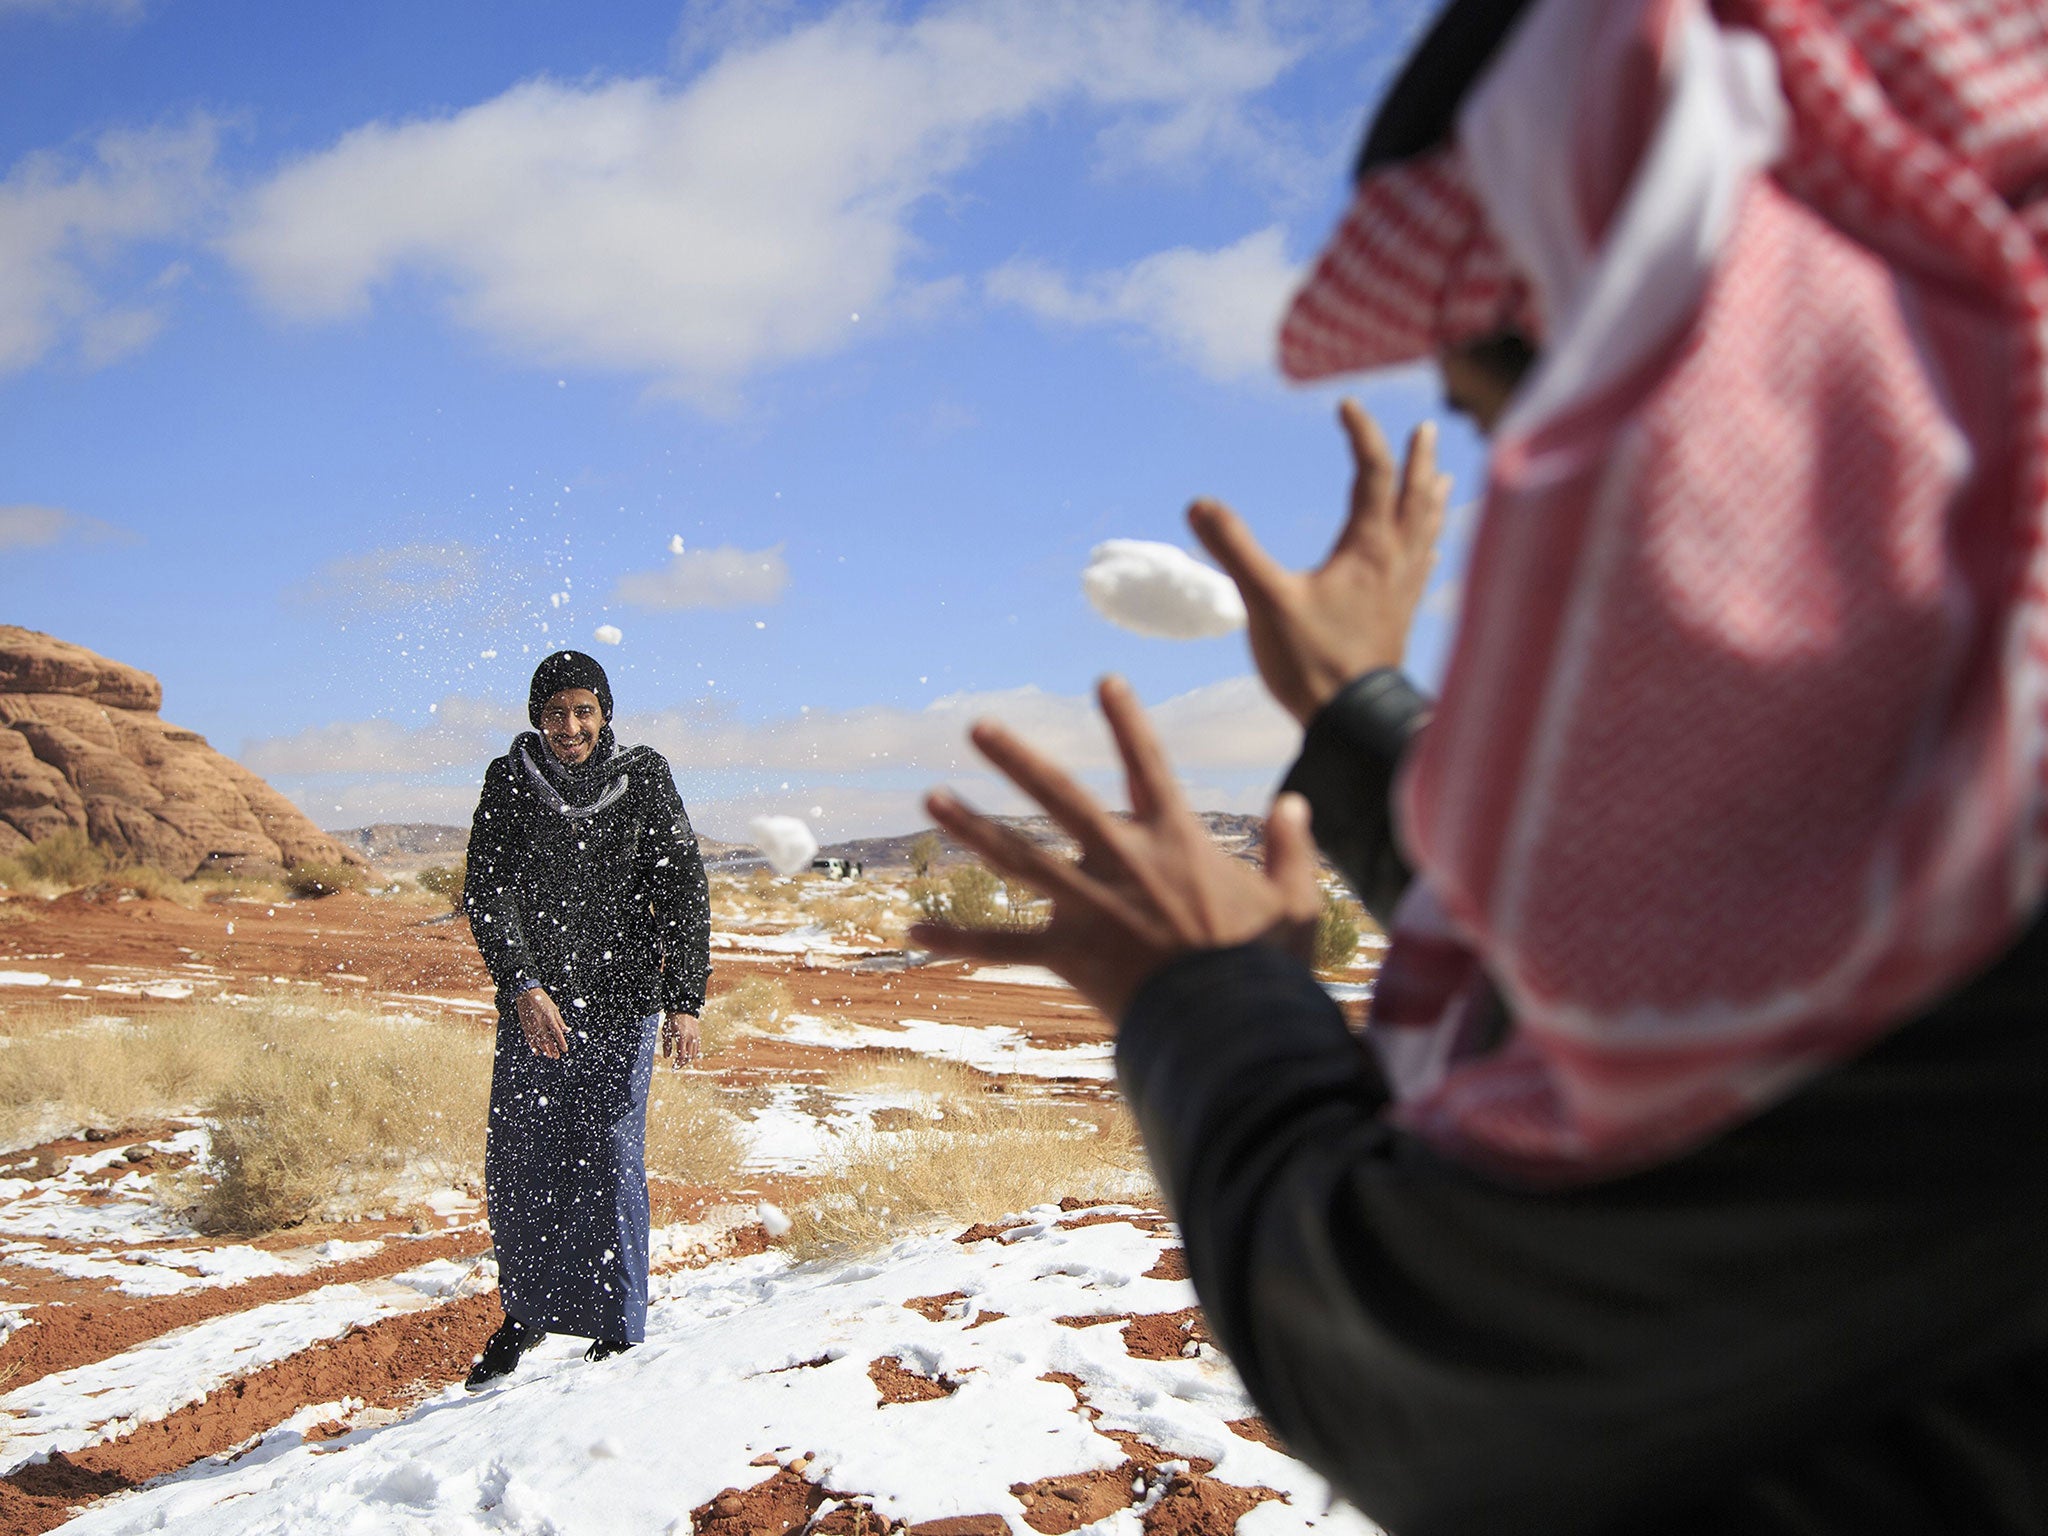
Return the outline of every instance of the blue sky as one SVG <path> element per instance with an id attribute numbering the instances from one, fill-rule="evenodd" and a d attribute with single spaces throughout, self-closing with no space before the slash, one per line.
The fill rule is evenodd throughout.
<path id="1" fill-rule="evenodd" d="M 939 778 L 1010 809 L 959 745 L 966 720 L 995 711 L 1091 771 L 1107 764 L 1085 695 L 1100 672 L 1123 671 L 1154 704 L 1199 803 L 1238 810 L 1262 806 L 1295 738 L 1257 691 L 1241 637 L 1174 644 L 1115 630 L 1089 610 L 1077 580 L 1093 544 L 1117 536 L 1188 542 L 1180 513 L 1194 494 L 1224 496 L 1291 562 L 1321 556 L 1347 484 L 1331 391 L 1286 388 L 1271 368 L 1271 328 L 1292 282 L 1336 219 L 1363 114 L 1422 20 L 1419 0 L 1342 7 L 1123 0 L 984 0 L 916 5 L 415 3 L 270 6 L 179 0 L 0 0 L 0 540 L 8 618 L 157 672 L 167 714 L 268 776 L 325 825 L 466 818 L 483 765 L 522 722 L 525 679 L 538 656 L 565 643 L 597 653 L 613 674 L 621 735 L 668 751 L 701 828 L 731 838 L 763 810 L 810 816 L 826 840 L 917 826 L 916 792 Z M 1434 382 L 1416 372 L 1352 385 L 1395 435 L 1437 408 Z M 1412 657 L 1425 676 L 1440 666 L 1454 554 Z M 1468 494 L 1480 464 L 1474 439 L 1448 425 L 1445 458 Z"/>

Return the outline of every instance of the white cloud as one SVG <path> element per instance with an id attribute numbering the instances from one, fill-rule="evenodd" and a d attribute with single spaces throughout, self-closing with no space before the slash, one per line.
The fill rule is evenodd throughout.
<path id="1" fill-rule="evenodd" d="M 452 606 L 476 601 L 484 584 L 485 558 L 479 550 L 459 542 L 448 541 L 388 547 L 342 557 L 328 563 L 296 594 L 304 600 L 352 611 L 403 610 Z"/>
<path id="2" fill-rule="evenodd" d="M 630 573 L 620 579 L 613 593 L 613 601 L 649 610 L 718 609 L 772 604 L 779 600 L 790 580 L 781 544 L 767 549 L 750 551 L 731 546 L 675 552 L 665 566 L 654 571 Z"/>
<path id="3" fill-rule="evenodd" d="M 489 759 L 505 751 L 515 734 L 529 728 L 522 700 L 517 706 L 451 694 L 437 702 L 429 724 L 410 727 L 385 717 L 311 727 L 287 736 L 259 738 L 246 742 L 239 756 L 244 765 L 263 777 L 294 778 L 408 774 L 423 777 L 458 768 L 481 770 Z"/>
<path id="4" fill-rule="evenodd" d="M 185 128 L 103 134 L 84 163 L 50 151 L 25 156 L 0 181 L 0 374 L 24 370 L 70 339 L 88 366 L 101 366 L 148 342 L 162 322 L 160 309 L 109 297 L 107 290 L 120 284 L 119 260 L 137 244 L 187 234 L 211 203 L 216 133 L 210 123 L 197 119 Z"/>
<path id="5" fill-rule="evenodd" d="M 625 714 L 617 722 L 622 741 L 650 743 L 669 757 L 702 828 L 740 841 L 752 815 L 823 805 L 818 831 L 828 839 L 895 831 L 921 824 L 921 789 L 944 780 L 993 811 L 1026 812 L 1036 809 L 990 771 L 964 739 L 976 719 L 996 718 L 1120 804 L 1119 761 L 1092 699 L 1029 688 L 950 695 L 920 709 L 883 705 L 802 713 L 750 723 L 699 706 Z M 408 727 L 391 720 L 344 722 L 246 743 L 239 759 L 314 811 L 324 826 L 348 825 L 330 807 L 343 804 L 357 820 L 421 819 L 405 809 L 459 795 L 443 782 L 456 769 L 476 778 L 526 722 L 519 708 L 453 695 L 440 701 L 429 726 Z M 1258 809 L 1300 741 L 1299 728 L 1249 676 L 1201 687 L 1161 702 L 1150 714 L 1196 804 L 1209 809 Z"/>
<path id="6" fill-rule="evenodd" d="M 1034 260 L 1016 260 L 988 274 L 985 287 L 992 298 L 1025 308 L 1049 320 L 1075 326 L 1112 325 L 1136 330 L 1208 378 L 1221 382 L 1273 376 L 1277 333 L 1282 313 L 1300 277 L 1300 267 L 1287 258 L 1283 229 L 1273 225 L 1215 252 L 1182 247 L 1154 253 L 1124 268 L 1090 275 L 1076 281 Z"/>
<path id="7" fill-rule="evenodd" d="M 133 536 L 107 522 L 52 506 L 32 504 L 0 505 L 0 549 L 49 547 L 67 539 L 132 541 Z"/>
<path id="8" fill-rule="evenodd" d="M 955 179 L 1000 131 L 1068 102 L 1086 103 L 1118 126 L 1155 125 L 1154 155 L 1204 141 L 1170 125 L 1216 119 L 1228 103 L 1268 86 L 1293 56 L 1249 6 L 1215 20 L 1165 0 L 961 0 L 903 22 L 870 5 L 849 5 L 765 43 L 738 45 L 686 85 L 646 78 L 572 84 L 536 79 L 447 118 L 366 125 L 284 170 L 252 196 L 224 248 L 269 305 L 288 317 L 319 321 L 362 311 L 378 286 L 409 270 L 446 282 L 455 319 L 522 359 L 651 375 L 669 388 L 715 404 L 756 370 L 833 351 L 931 297 L 906 269 L 921 252 L 911 226 L 916 210 Z M 753 36 L 756 7 L 741 5 L 712 37 Z"/>

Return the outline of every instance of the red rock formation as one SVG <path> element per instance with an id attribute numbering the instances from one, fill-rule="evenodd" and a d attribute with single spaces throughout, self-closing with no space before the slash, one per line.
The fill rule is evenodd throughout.
<path id="1" fill-rule="evenodd" d="M 154 676 L 36 631 L 0 624 L 0 856 L 67 829 L 81 829 L 114 860 L 153 864 L 183 879 L 207 866 L 249 871 L 318 861 L 364 865 L 362 857 L 333 840 L 266 782 L 210 747 L 202 737 L 158 718 L 163 690 Z"/>

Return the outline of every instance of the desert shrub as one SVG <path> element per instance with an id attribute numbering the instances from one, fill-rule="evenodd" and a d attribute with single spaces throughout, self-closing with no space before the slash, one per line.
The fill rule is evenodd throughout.
<path id="1" fill-rule="evenodd" d="M 894 902 L 881 891 L 867 890 L 823 895 L 806 903 L 805 914 L 832 933 L 844 937 L 872 936 L 878 938 L 887 937 L 899 930 L 901 921 Z"/>
<path id="2" fill-rule="evenodd" d="M 992 1219 L 1062 1197 L 1156 1199 L 1142 1149 L 1130 1120 L 1118 1109 L 1101 1125 L 1081 1116 L 1072 1105 L 987 1094 L 969 1100 L 957 1123 L 931 1129 L 855 1136 L 826 1176 L 828 1191 L 793 1213 L 796 1223 L 786 1242 L 798 1259 L 884 1246 L 904 1234 L 948 1222 Z"/>
<path id="3" fill-rule="evenodd" d="M 0 861 L 0 883 L 15 889 L 46 887 L 67 890 L 87 886 L 99 880 L 107 872 L 109 860 L 81 829 L 66 828 Z"/>
<path id="4" fill-rule="evenodd" d="M 82 1009 L 47 1006 L 9 1015 L 10 1047 L 0 1051 L 0 1137 L 22 1146 L 79 1125 L 118 1125 L 195 1109 L 213 1087 L 225 1081 L 249 1046 L 234 1012 L 215 1003 L 153 1010 L 149 1025 L 87 1025 Z"/>
<path id="5" fill-rule="evenodd" d="M 752 973 L 708 1000 L 699 1019 L 703 1051 L 708 1055 L 729 1049 L 743 1033 L 769 1033 L 790 1014 L 794 1002 L 788 988 L 780 979 Z"/>
<path id="6" fill-rule="evenodd" d="M 927 921 L 939 921 L 946 917 L 948 910 L 946 887 L 943 882 L 928 876 L 919 876 L 910 882 L 908 888 L 909 898 L 919 917 Z"/>
<path id="7" fill-rule="evenodd" d="M 959 864 L 946 871 L 943 879 L 928 877 L 911 881 L 908 893 L 920 916 L 929 921 L 943 920 L 962 927 L 1014 929 L 1037 926 L 1047 907 L 1027 886 L 1000 878 L 980 863 Z"/>
<path id="8" fill-rule="evenodd" d="M 726 1187 L 738 1182 L 745 1146 L 736 1117 L 721 1107 L 719 1088 L 711 1078 L 672 1071 L 658 1064 L 648 1101 L 646 1165 L 651 1174 L 685 1183 Z"/>
<path id="9" fill-rule="evenodd" d="M 979 1102 L 989 1093 L 993 1079 L 963 1062 L 907 1051 L 863 1051 L 851 1064 L 833 1073 L 823 1085 L 828 1093 L 910 1096 L 963 1121 L 978 1111 Z"/>
<path id="10" fill-rule="evenodd" d="M 908 856 L 914 877 L 922 879 L 930 875 L 942 849 L 942 844 L 937 832 L 927 831 L 913 840 L 908 849 Z"/>
<path id="11" fill-rule="evenodd" d="M 444 900 L 452 907 L 459 905 L 466 877 L 466 857 L 451 865 L 427 867 L 419 871 L 414 879 L 421 889 Z"/>
<path id="12" fill-rule="evenodd" d="M 188 907 L 196 905 L 203 893 L 188 882 L 179 879 L 158 866 L 146 864 L 128 864 L 112 869 L 101 883 L 116 889 L 131 891 L 140 896 L 171 901 Z"/>
<path id="13" fill-rule="evenodd" d="M 294 896 L 302 898 L 319 898 L 347 891 L 359 891 L 365 883 L 367 877 L 361 867 L 339 862 L 317 861 L 300 861 L 289 867 L 284 882 L 286 889 Z"/>
<path id="14" fill-rule="evenodd" d="M 250 1233 L 291 1225 L 316 1215 L 341 1216 L 385 1205 L 408 1186 L 476 1184 L 481 1178 L 490 1070 L 491 1037 L 482 1031 L 450 1023 L 385 1020 L 374 1015 L 323 1012 L 309 1016 L 270 1014 L 243 1035 L 244 1048 L 232 1073 L 199 1107 L 213 1123 L 212 1183 L 201 1191 L 190 1216 L 203 1232 Z"/>
<path id="15" fill-rule="evenodd" d="M 1344 970 L 1352 964 L 1357 952 L 1361 932 L 1358 918 L 1350 901 L 1325 890 L 1317 920 L 1312 951 L 1312 966 L 1318 973 L 1329 973 Z"/>

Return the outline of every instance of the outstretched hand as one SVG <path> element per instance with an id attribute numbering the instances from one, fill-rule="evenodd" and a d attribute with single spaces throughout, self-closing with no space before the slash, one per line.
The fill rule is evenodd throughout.
<path id="1" fill-rule="evenodd" d="M 912 941 L 938 952 L 981 960 L 1042 965 L 1058 973 L 1113 1020 L 1120 1020 L 1142 983 L 1175 957 L 1198 950 L 1263 940 L 1307 958 L 1320 902 L 1306 803 L 1294 795 L 1281 796 L 1267 824 L 1266 868 L 1258 872 L 1220 852 L 1189 808 L 1147 718 L 1127 683 L 1112 677 L 1101 685 L 1099 697 L 1125 768 L 1133 816 L 1127 821 L 1113 817 L 1067 773 L 999 725 L 978 722 L 970 737 L 991 763 L 1041 804 L 1082 849 L 1079 864 L 1054 855 L 940 790 L 927 798 L 928 809 L 943 829 L 1000 873 L 1052 898 L 1051 921 L 1039 930 L 984 930 L 923 922 L 912 929 Z"/>
<path id="2" fill-rule="evenodd" d="M 1199 540 L 1237 584 L 1247 606 L 1251 649 L 1261 677 L 1278 702 L 1305 724 L 1352 679 L 1376 668 L 1400 665 L 1411 623 L 1426 588 L 1449 494 L 1450 478 L 1436 469 L 1434 423 L 1417 426 L 1398 476 L 1390 448 L 1376 423 L 1355 401 L 1340 404 L 1340 419 L 1351 448 L 1355 471 L 1347 518 L 1324 565 L 1310 572 L 1290 572 L 1271 558 L 1236 514 L 1217 501 L 1199 500 L 1189 508 L 1189 521 Z"/>

